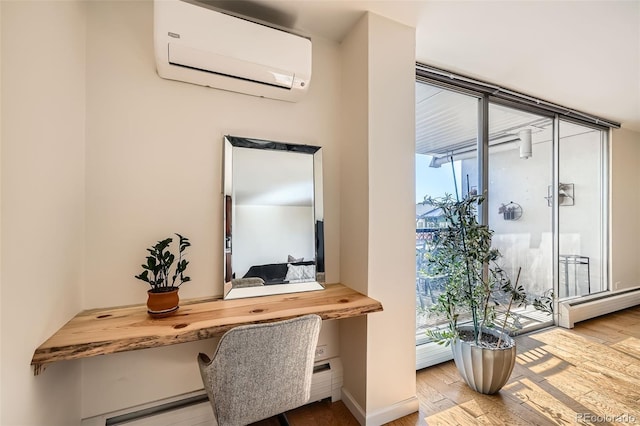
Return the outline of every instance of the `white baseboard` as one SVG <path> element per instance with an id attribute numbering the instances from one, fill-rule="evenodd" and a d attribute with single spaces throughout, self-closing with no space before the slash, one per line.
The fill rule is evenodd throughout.
<path id="1" fill-rule="evenodd" d="M 403 401 L 398 402 L 392 405 L 375 411 L 367 415 L 366 426 L 379 426 L 400 418 L 418 411 L 419 409 L 419 402 L 417 396 L 414 396 Z"/>
<path id="2" fill-rule="evenodd" d="M 342 388 L 342 400 L 345 405 L 351 413 L 356 419 L 359 423 L 359 424 L 364 426 L 366 417 L 365 412 L 362 408 L 356 401 L 354 398 L 346 389 Z"/>
<path id="3" fill-rule="evenodd" d="M 403 401 L 398 402 L 390 406 L 379 409 L 374 412 L 367 414 L 348 391 L 342 388 L 342 401 L 359 423 L 361 426 L 379 426 L 400 418 L 418 411 L 419 409 L 419 402 L 416 395 Z"/>

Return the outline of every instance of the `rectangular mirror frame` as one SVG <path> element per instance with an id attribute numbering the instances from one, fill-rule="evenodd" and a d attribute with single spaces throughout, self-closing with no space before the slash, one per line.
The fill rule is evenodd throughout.
<path id="1" fill-rule="evenodd" d="M 227 135 L 224 139 L 223 150 L 223 231 L 224 299 L 234 299 L 267 295 L 291 293 L 320 290 L 324 289 L 325 275 L 324 236 L 322 169 L 322 147 L 239 137 Z M 313 220 L 315 252 L 315 279 L 304 282 L 270 284 L 245 287 L 234 286 L 232 263 L 234 224 L 232 220 L 235 211 L 234 188 L 233 182 L 234 150 L 240 148 L 247 148 L 261 150 L 290 152 L 313 156 Z M 255 175 L 260 175 L 258 170 Z"/>

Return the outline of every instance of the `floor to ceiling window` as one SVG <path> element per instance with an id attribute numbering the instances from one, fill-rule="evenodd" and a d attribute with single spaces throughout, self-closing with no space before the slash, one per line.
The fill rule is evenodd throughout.
<path id="1" fill-rule="evenodd" d="M 487 223 L 494 232 L 491 244 L 500 250 L 503 257 L 498 261 L 512 280 L 518 279 L 530 296 L 539 297 L 553 292 L 553 267 L 552 212 L 545 199 L 547 188 L 553 177 L 553 119 L 521 110 L 489 102 L 489 120 L 488 185 L 487 190 L 488 206 Z M 516 322 L 523 331 L 550 324 L 553 320 L 550 314 L 537 311 L 532 305 L 516 310 Z"/>
<path id="2" fill-rule="evenodd" d="M 607 236 L 606 219 L 607 207 L 606 176 L 607 144 L 602 131 L 583 125 L 560 120 L 559 125 L 559 165 L 558 196 L 559 214 L 559 288 L 558 295 L 560 299 L 593 294 L 607 290 L 607 265 L 606 244 Z"/>
<path id="3" fill-rule="evenodd" d="M 444 321 L 428 311 L 439 295 L 447 278 L 432 273 L 428 259 L 442 221 L 441 212 L 430 204 L 430 199 L 450 195 L 464 198 L 469 192 L 483 192 L 488 200 L 480 219 L 494 230 L 493 245 L 502 252 L 501 265 L 513 279 L 520 273 L 520 282 L 532 296 L 548 296 L 553 300 L 583 296 L 608 290 L 607 269 L 607 134 L 604 129 L 559 119 L 556 114 L 493 98 L 485 93 L 419 80 L 416 84 L 416 335 L 418 368 L 444 361 L 450 357 L 448 348 L 441 349 L 427 340 L 425 330 L 439 325 Z M 528 307 L 516 311 L 520 332 L 553 324 L 554 316 Z"/>
<path id="4" fill-rule="evenodd" d="M 477 190 L 477 174 L 475 166 L 477 155 L 478 98 L 431 85 L 417 83 L 416 90 L 416 267 L 416 334 L 417 342 L 422 343 L 426 342 L 425 329 L 446 322 L 442 319 L 429 314 L 429 310 L 442 290 L 445 277 L 434 275 L 431 270 L 428 259 L 433 247 L 433 241 L 442 223 L 441 212 L 430 203 L 429 199 L 443 197 L 448 194 L 453 196 L 462 197 L 470 190 Z"/>

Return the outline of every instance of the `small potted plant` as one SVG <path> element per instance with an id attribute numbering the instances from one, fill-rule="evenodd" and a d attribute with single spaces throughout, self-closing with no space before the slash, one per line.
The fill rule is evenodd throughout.
<path id="1" fill-rule="evenodd" d="M 440 207 L 447 226 L 438 232 L 434 249 L 429 257 L 433 271 L 437 275 L 447 277 L 443 290 L 430 310 L 446 318 L 445 328 L 431 330 L 426 333 L 437 343 L 451 345 L 455 363 L 462 377 L 472 389 L 485 394 L 494 394 L 508 381 L 515 363 L 516 349 L 515 341 L 507 334 L 512 318 L 511 309 L 526 304 L 527 297 L 523 287 L 518 284 L 520 270 L 514 284 L 497 262 L 501 256 L 500 252 L 491 246 L 492 231 L 485 225 L 478 223 L 476 212 L 477 206 L 485 200 L 483 196 L 471 194 L 462 200 L 457 200 L 448 195 L 443 198 L 428 200 L 436 207 Z"/>
<path id="2" fill-rule="evenodd" d="M 174 238 L 170 237 L 159 241 L 153 246 L 146 250 L 150 253 L 146 258 L 146 264 L 142 264 L 143 272 L 134 277 L 149 284 L 151 288 L 148 292 L 147 306 L 149 315 L 155 318 L 161 318 L 172 314 L 178 310 L 179 304 L 178 290 L 183 283 L 190 281 L 190 277 L 184 275 L 189 262 L 183 258 L 183 252 L 191 245 L 187 237 L 177 234 L 179 240 L 177 260 L 175 255 L 168 249 Z"/>

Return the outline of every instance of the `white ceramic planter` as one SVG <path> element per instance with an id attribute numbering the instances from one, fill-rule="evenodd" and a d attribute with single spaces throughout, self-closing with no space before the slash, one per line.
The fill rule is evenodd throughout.
<path id="1" fill-rule="evenodd" d="M 515 363 L 516 355 L 516 343 L 511 337 L 504 335 L 503 339 L 509 347 L 501 349 L 497 349 L 478 347 L 472 342 L 466 342 L 455 339 L 451 345 L 456 366 L 462 377 L 469 386 L 476 391 L 485 394 L 493 394 L 499 391 L 509 379 Z M 500 332 L 486 328 L 483 333 L 499 336 Z M 472 326 L 460 326 L 459 330 L 473 330 Z"/>

